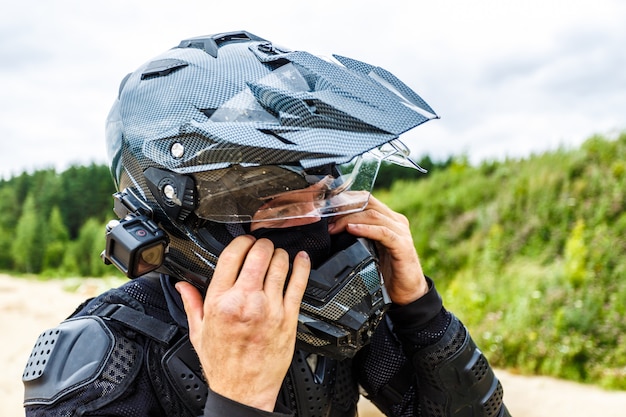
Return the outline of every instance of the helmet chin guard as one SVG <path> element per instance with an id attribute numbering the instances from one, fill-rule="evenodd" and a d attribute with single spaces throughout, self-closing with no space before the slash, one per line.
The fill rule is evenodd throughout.
<path id="1" fill-rule="evenodd" d="M 382 319 L 390 303 L 389 298 L 383 284 L 373 243 L 363 238 L 357 238 L 346 248 L 335 253 L 323 264 L 311 273 L 301 306 L 298 324 L 297 343 L 304 350 L 339 359 L 349 358 L 369 342 L 374 331 Z"/>

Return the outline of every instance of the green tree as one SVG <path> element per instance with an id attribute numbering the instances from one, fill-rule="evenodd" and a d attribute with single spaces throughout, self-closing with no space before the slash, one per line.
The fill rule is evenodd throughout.
<path id="1" fill-rule="evenodd" d="M 77 268 L 77 272 L 80 276 L 99 277 L 110 271 L 101 259 L 100 254 L 104 248 L 105 242 L 105 225 L 92 217 L 80 228 L 78 237 L 72 244 L 66 254 L 66 258 L 64 261 L 64 267 L 67 272 L 73 272 L 70 268 Z"/>
<path id="2" fill-rule="evenodd" d="M 21 215 L 17 223 L 15 237 L 11 247 L 11 252 L 16 269 L 21 272 L 32 273 L 37 273 L 41 271 L 43 257 L 45 249 L 42 230 L 44 225 L 35 203 L 35 199 L 33 194 L 29 194 L 26 198 Z"/>
<path id="3" fill-rule="evenodd" d="M 62 220 L 60 209 L 56 206 L 54 206 L 51 211 L 47 224 L 45 238 L 45 248 L 43 266 L 43 270 L 55 270 L 59 268 L 63 261 L 64 254 L 67 249 L 69 238 L 69 233 Z"/>
<path id="4" fill-rule="evenodd" d="M 60 176 L 59 205 L 64 222 L 69 232 L 71 239 L 76 239 L 83 224 L 90 218 L 95 218 L 103 222 L 113 215 L 112 209 L 113 205 L 112 195 L 115 190 L 108 166 L 92 164 L 88 166 L 74 166 L 63 172 Z"/>
<path id="5" fill-rule="evenodd" d="M 11 247 L 15 238 L 15 229 L 20 210 L 14 188 L 9 184 L 2 184 L 0 187 L 0 269 L 11 269 L 13 266 L 13 260 Z"/>
<path id="6" fill-rule="evenodd" d="M 54 169 L 50 169 L 42 171 L 37 171 L 34 176 L 36 181 L 32 190 L 35 194 L 35 203 L 39 214 L 47 222 L 51 212 L 54 207 L 59 205 L 59 193 L 61 184 L 59 176 Z"/>

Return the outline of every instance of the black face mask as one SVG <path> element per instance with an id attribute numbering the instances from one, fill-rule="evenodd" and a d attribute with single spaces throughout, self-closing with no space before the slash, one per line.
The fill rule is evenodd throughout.
<path id="1" fill-rule="evenodd" d="M 265 238 L 271 240 L 276 248 L 281 248 L 287 251 L 292 263 L 298 251 L 303 251 L 307 252 L 311 260 L 312 267 L 315 268 L 327 259 L 331 253 L 331 237 L 328 231 L 328 223 L 326 218 L 319 219 L 319 221 L 305 225 L 282 228 L 261 228 L 249 233 L 258 239 Z"/>

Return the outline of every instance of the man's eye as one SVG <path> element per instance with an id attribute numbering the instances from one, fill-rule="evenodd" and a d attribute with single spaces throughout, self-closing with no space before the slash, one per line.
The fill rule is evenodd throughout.
<path id="1" fill-rule="evenodd" d="M 288 209 L 282 209 L 275 213 L 275 217 L 280 218 L 289 216 L 291 213 L 292 212 Z"/>

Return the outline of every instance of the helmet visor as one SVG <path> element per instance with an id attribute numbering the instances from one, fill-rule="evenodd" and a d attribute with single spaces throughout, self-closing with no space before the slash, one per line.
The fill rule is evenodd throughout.
<path id="1" fill-rule="evenodd" d="M 310 169 L 288 165 L 266 166 L 243 166 L 237 165 L 227 168 L 193 174 L 198 192 L 198 207 L 196 211 L 197 216 L 207 220 L 224 223 L 275 222 L 283 220 L 299 218 L 319 218 L 360 211 L 366 206 L 382 160 L 410 165 L 408 158 L 397 140 L 392 144 L 387 144 L 357 157 L 348 163 L 339 165 L 332 164 Z M 277 223 L 272 227 L 281 227 Z"/>

